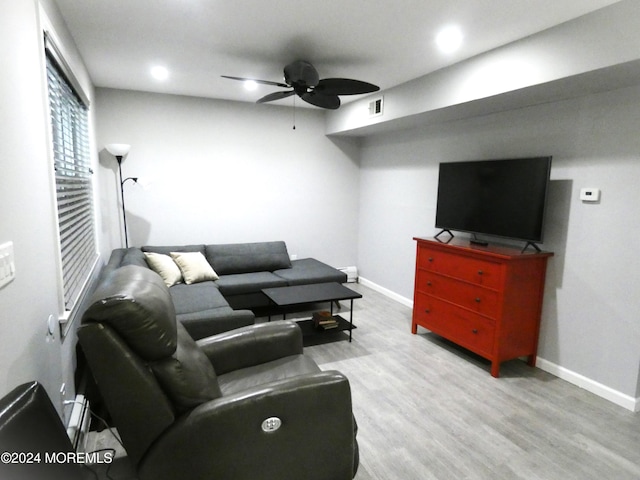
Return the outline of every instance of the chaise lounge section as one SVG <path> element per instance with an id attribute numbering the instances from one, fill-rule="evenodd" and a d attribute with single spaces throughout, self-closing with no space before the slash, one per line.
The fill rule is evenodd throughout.
<path id="1" fill-rule="evenodd" d="M 99 284 L 108 277 L 109 272 L 127 265 L 135 265 L 154 270 L 162 276 L 168 286 L 178 319 L 195 340 L 256 323 L 254 312 L 269 307 L 268 300 L 261 291 L 265 288 L 332 282 L 344 283 L 348 280 L 345 273 L 313 258 L 290 260 L 285 241 L 226 244 L 203 244 L 160 246 L 144 246 L 140 248 L 117 249 L 113 251 L 108 263 L 103 270 Z M 177 253 L 200 254 L 215 274 L 202 277 L 207 279 L 187 283 L 183 277 L 179 283 L 171 284 L 166 273 L 149 260 L 151 255 L 161 255 L 165 262 Z"/>

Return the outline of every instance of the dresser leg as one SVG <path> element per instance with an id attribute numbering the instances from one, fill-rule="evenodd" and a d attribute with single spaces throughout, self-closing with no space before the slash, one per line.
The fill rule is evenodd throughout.
<path id="1" fill-rule="evenodd" d="M 529 366 L 534 367 L 536 366 L 536 356 L 535 354 L 527 357 L 527 363 Z"/>
<path id="2" fill-rule="evenodd" d="M 417 324 L 412 322 L 411 331 L 412 334 L 417 334 Z"/>
<path id="3" fill-rule="evenodd" d="M 501 363 L 496 361 L 491 363 L 491 375 L 496 378 L 499 378 L 500 364 Z"/>

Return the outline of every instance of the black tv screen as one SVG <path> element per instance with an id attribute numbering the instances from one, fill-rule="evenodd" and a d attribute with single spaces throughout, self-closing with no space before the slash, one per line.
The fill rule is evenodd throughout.
<path id="1" fill-rule="evenodd" d="M 541 242 L 543 238 L 543 223 L 552 157 L 452 162 L 440 163 L 436 217 L 436 227 L 445 230 L 452 230 L 524 240 L 530 242 Z"/>

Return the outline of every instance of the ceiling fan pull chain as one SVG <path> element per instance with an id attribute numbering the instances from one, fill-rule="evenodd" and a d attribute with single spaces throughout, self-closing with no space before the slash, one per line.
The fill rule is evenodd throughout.
<path id="1" fill-rule="evenodd" d="M 296 128 L 295 122 L 296 122 L 295 112 L 296 100 L 294 95 L 293 98 L 293 130 L 297 129 Z"/>

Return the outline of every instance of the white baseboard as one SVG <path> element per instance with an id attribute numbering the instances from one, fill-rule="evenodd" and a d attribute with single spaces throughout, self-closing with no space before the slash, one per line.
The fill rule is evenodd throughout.
<path id="1" fill-rule="evenodd" d="M 619 406 L 633 412 L 640 412 L 640 398 L 635 398 L 625 394 L 570 370 L 539 357 L 536 359 L 536 366 L 541 369 L 558 377 L 568 382 L 586 390 Z"/>
<path id="2" fill-rule="evenodd" d="M 542 358 L 538 357 L 536 361 L 537 367 L 570 383 L 586 390 L 619 406 L 633 412 L 640 412 L 640 397 L 636 398 L 620 392 L 561 366 L 555 364 Z M 413 301 L 362 277 L 359 277 L 359 283 L 380 293 L 410 308 L 413 308 Z"/>
<path id="3" fill-rule="evenodd" d="M 413 308 L 413 301 L 377 284 L 362 277 L 359 277 L 358 282 L 359 283 L 380 293 L 410 308 Z"/>

